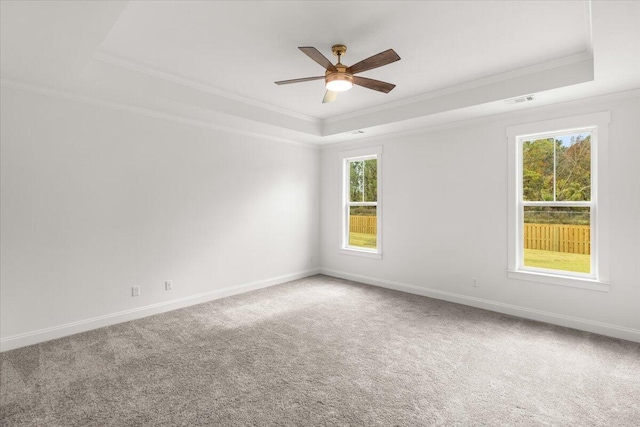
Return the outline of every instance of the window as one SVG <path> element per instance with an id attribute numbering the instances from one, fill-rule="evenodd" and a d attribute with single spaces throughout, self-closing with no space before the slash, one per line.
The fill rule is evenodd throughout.
<path id="1" fill-rule="evenodd" d="M 608 284 L 602 283 L 607 275 L 607 258 L 602 249 L 607 246 L 601 241 L 604 227 L 601 219 L 602 207 L 598 197 L 604 183 L 602 171 L 597 168 L 602 158 L 602 145 L 608 122 L 608 112 L 593 115 L 569 118 L 509 128 L 510 160 L 516 164 L 510 165 L 510 244 L 509 277 L 600 290 L 608 290 Z"/>
<path id="2" fill-rule="evenodd" d="M 381 258 L 381 213 L 380 209 L 381 197 L 381 147 L 376 147 L 371 149 L 346 151 L 341 153 L 343 164 L 343 220 L 341 248 L 344 253 Z"/>
<path id="3" fill-rule="evenodd" d="M 592 196 L 591 173 L 591 143 L 597 129 L 588 128 L 547 135 L 522 136 L 517 139 L 521 152 L 521 173 L 519 198 L 521 245 L 522 258 L 519 263 L 522 269 L 539 270 L 559 270 L 564 273 L 595 277 L 594 273 L 591 228 L 592 218 L 596 213 Z"/>

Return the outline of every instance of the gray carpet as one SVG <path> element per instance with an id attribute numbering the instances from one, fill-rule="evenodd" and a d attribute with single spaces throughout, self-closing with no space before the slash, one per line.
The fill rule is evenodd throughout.
<path id="1" fill-rule="evenodd" d="M 540 425 L 565 426 L 640 426 L 640 344 L 511 317 L 464 306 L 321 276 L 314 277 L 16 350 L 1 353 L 0 425 L 7 426 L 191 426 L 203 425 L 406 426 L 517 426 Z"/>

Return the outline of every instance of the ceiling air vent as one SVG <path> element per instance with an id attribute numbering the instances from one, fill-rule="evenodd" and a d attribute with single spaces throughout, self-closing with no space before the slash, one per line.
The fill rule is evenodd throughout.
<path id="1" fill-rule="evenodd" d="M 510 105 L 523 103 L 526 102 L 533 101 L 534 99 L 534 95 L 527 95 L 529 96 L 524 96 L 505 100 L 505 103 Z"/>

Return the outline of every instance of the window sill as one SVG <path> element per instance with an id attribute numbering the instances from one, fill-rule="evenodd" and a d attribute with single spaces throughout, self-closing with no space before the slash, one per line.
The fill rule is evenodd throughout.
<path id="1" fill-rule="evenodd" d="M 341 248 L 340 253 L 347 255 L 358 256 L 368 258 L 377 259 L 381 260 L 382 258 L 382 254 L 377 252 L 363 250 L 348 248 Z"/>
<path id="2" fill-rule="evenodd" d="M 603 292 L 609 292 L 610 288 L 610 283 L 605 282 L 594 279 L 574 277 L 556 275 L 544 273 L 525 271 L 507 270 L 507 274 L 508 278 L 533 282 L 564 286 L 591 290 Z"/>

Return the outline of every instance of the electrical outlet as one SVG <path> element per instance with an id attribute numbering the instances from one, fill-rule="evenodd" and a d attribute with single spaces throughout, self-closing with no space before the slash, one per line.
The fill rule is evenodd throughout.
<path id="1" fill-rule="evenodd" d="M 165 290 L 172 290 L 173 288 L 173 283 L 170 279 L 169 281 L 165 281 Z"/>
<path id="2" fill-rule="evenodd" d="M 473 287 L 477 287 L 479 286 L 478 281 L 478 279 L 477 278 L 473 278 L 472 281 L 472 285 Z"/>
<path id="3" fill-rule="evenodd" d="M 132 289 L 132 296 L 135 297 L 140 295 L 140 286 L 133 286 Z"/>

